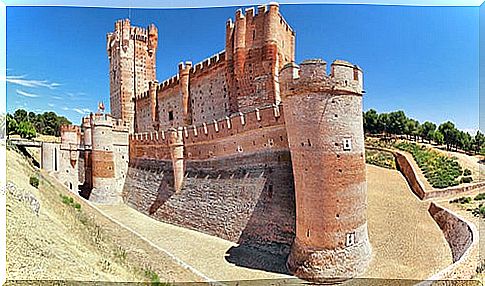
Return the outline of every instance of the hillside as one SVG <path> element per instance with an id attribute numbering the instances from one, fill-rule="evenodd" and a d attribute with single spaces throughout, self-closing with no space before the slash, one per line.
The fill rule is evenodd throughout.
<path id="1" fill-rule="evenodd" d="M 7 202 L 6 206 L 7 280 L 70 280 L 93 281 L 199 281 L 200 279 L 184 268 L 175 263 L 172 259 L 132 233 L 103 216 L 95 209 L 50 179 L 47 174 L 40 173 L 39 190 L 29 185 L 29 177 L 37 172 L 22 155 L 12 150 L 7 150 Z"/>

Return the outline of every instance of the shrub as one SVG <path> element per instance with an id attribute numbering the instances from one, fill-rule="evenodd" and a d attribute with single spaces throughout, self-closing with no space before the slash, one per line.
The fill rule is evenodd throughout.
<path id="1" fill-rule="evenodd" d="M 476 196 L 475 196 L 474 200 L 484 200 L 485 198 L 485 193 L 480 193 Z"/>
<path id="2" fill-rule="evenodd" d="M 416 143 L 399 142 L 394 145 L 395 148 L 411 153 L 417 164 L 430 184 L 435 188 L 445 188 L 451 186 L 455 186 L 459 184 L 458 178 L 462 175 L 463 171 L 457 160 L 455 157 L 449 158 L 429 148 L 415 144 Z"/>
<path id="3" fill-rule="evenodd" d="M 454 203 L 467 204 L 472 202 L 472 198 L 470 197 L 462 197 L 455 199 L 451 201 L 450 202 L 450 203 Z"/>
<path id="4" fill-rule="evenodd" d="M 37 175 L 34 175 L 30 176 L 29 182 L 30 184 L 31 185 L 36 188 L 38 188 L 39 184 L 39 179 Z"/>
<path id="5" fill-rule="evenodd" d="M 465 169 L 463 173 L 463 176 L 471 176 L 472 174 L 471 170 L 469 169 Z"/>
<path id="6" fill-rule="evenodd" d="M 469 177 L 462 177 L 460 181 L 460 183 L 471 183 L 473 181 L 472 177 L 468 176 Z"/>

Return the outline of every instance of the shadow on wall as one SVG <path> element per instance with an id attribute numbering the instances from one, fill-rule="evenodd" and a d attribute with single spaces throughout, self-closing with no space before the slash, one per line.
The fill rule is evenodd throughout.
<path id="1" fill-rule="evenodd" d="M 261 270 L 283 274 L 291 275 L 286 266 L 286 261 L 291 249 L 291 244 L 294 240 L 296 223 L 295 218 L 295 201 L 293 188 L 288 186 L 285 182 L 292 182 L 293 179 L 291 174 L 279 171 L 273 172 L 272 168 L 266 168 L 267 179 L 263 191 L 259 197 L 256 206 L 238 240 L 238 246 L 230 248 L 226 253 L 225 259 L 230 263 L 243 267 Z"/>
<path id="2" fill-rule="evenodd" d="M 175 192 L 174 187 L 173 189 L 174 183 L 174 179 L 173 174 L 168 173 L 163 176 L 163 178 L 160 183 L 157 192 L 157 196 L 155 200 L 151 205 L 148 210 L 148 215 L 152 215 L 162 206 L 166 203 Z"/>

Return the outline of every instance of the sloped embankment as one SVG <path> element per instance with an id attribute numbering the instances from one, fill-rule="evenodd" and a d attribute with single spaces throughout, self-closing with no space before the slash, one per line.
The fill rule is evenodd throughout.
<path id="1" fill-rule="evenodd" d="M 41 173 L 39 190 L 29 185 L 29 177 L 37 172 L 20 153 L 9 150 L 7 154 L 7 178 L 9 182 L 7 193 L 7 237 L 7 280 L 63 280 L 98 281 L 201 281 L 198 277 L 177 264 L 167 256 L 124 228 L 112 222 L 75 195 L 70 193 L 46 174 Z"/>

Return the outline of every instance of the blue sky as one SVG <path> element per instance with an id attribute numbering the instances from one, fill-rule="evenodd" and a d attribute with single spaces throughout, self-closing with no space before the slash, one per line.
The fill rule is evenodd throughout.
<path id="1" fill-rule="evenodd" d="M 351 5 L 281 5 L 280 10 L 288 22 L 296 31 L 296 59 L 298 63 L 307 58 L 324 58 L 328 63 L 336 59 L 345 59 L 363 67 L 365 84 L 364 111 L 372 107 L 381 113 L 400 109 L 421 122 L 428 120 L 438 123 L 451 119 L 461 129 L 474 130 L 478 128 L 479 107 L 478 100 L 479 82 L 478 61 L 479 7 L 430 7 Z M 224 49 L 225 21 L 234 15 L 235 7 L 203 9 L 134 9 L 43 7 L 7 7 L 7 111 L 11 112 L 17 108 L 23 108 L 37 112 L 52 110 L 67 117 L 77 124 L 84 113 L 95 111 L 98 101 L 109 103 L 108 61 L 105 49 L 106 33 L 113 30 L 114 23 L 117 19 L 129 17 L 134 25 L 145 26 L 153 22 L 159 28 L 159 48 L 157 54 L 157 75 L 159 82 L 176 73 L 178 63 L 183 60 L 198 62 Z"/>

